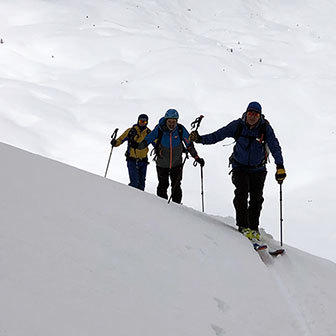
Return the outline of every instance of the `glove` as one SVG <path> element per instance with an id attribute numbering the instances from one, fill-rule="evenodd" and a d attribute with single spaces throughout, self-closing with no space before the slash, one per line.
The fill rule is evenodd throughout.
<path id="1" fill-rule="evenodd" d="M 112 147 L 115 147 L 117 142 L 116 139 L 112 139 L 110 143 L 111 143 Z"/>
<path id="2" fill-rule="evenodd" d="M 129 141 L 129 146 L 134 149 L 137 149 L 139 145 L 140 144 L 136 141 L 134 140 L 130 140 L 132 141 Z"/>
<path id="3" fill-rule="evenodd" d="M 199 134 L 198 131 L 192 131 L 189 136 L 189 140 L 192 142 L 200 143 L 202 142 L 202 138 Z"/>
<path id="4" fill-rule="evenodd" d="M 201 158 L 197 157 L 196 159 L 195 157 L 195 161 L 200 164 L 200 165 L 202 168 L 205 164 L 205 162 L 203 158 Z"/>
<path id="5" fill-rule="evenodd" d="M 276 181 L 280 184 L 282 184 L 282 183 L 286 177 L 286 172 L 283 165 L 277 165 L 277 168 L 275 176 Z"/>

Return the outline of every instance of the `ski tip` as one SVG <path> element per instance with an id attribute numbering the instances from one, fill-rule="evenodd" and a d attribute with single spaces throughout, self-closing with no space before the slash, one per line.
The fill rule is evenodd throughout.
<path id="1" fill-rule="evenodd" d="M 269 254 L 273 256 L 276 256 L 281 255 L 285 253 L 285 249 L 279 248 L 281 249 L 278 249 L 273 251 L 269 251 Z"/>

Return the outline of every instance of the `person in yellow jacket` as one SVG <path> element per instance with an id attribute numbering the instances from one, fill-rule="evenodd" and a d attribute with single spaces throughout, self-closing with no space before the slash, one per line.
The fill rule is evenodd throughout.
<path id="1" fill-rule="evenodd" d="M 140 114 L 138 118 L 137 124 L 133 125 L 132 127 L 127 129 L 120 137 L 111 141 L 111 145 L 114 147 L 118 147 L 126 141 L 128 142 L 126 153 L 125 152 L 130 181 L 129 185 L 138 189 L 143 190 L 145 189 L 145 183 L 147 170 L 148 160 L 147 153 L 148 155 L 148 147 L 141 149 L 135 149 L 130 147 L 130 142 L 135 141 L 139 143 L 143 141 L 144 139 L 151 131 L 147 126 L 148 122 L 148 116 L 145 114 Z"/>

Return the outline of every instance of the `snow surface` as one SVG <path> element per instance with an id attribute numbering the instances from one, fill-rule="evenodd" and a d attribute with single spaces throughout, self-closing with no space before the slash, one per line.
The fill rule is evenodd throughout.
<path id="1" fill-rule="evenodd" d="M 154 336 L 159 335 L 207 336 L 226 335 L 281 336 L 336 335 L 336 322 L 334 317 L 336 270 L 335 263 L 288 246 L 285 255 L 274 258 L 266 252 L 255 253 L 250 242 L 234 229 L 233 218 L 207 215 L 185 206 L 167 203 L 155 196 L 78 169 L 4 144 L 0 144 L 2 163 L 0 178 L 2 189 L 0 196 L 1 231 L 0 240 L 0 334 L 8 336 L 111 335 L 125 336 L 138 335 Z M 262 233 L 270 245 L 277 244 L 268 233 Z"/>
<path id="2" fill-rule="evenodd" d="M 1 1 L 0 14 L 0 141 L 10 144 L 100 175 L 104 175 L 110 150 L 109 138 L 116 127 L 123 131 L 135 122 L 139 113 L 147 113 L 150 117 L 149 127 L 153 127 L 168 108 L 177 108 L 181 116 L 180 121 L 188 128 L 193 120 L 201 114 L 205 115 L 200 130 L 201 134 L 211 132 L 239 117 L 251 100 L 260 100 L 265 114 L 274 128 L 282 146 L 288 176 L 284 185 L 284 242 L 315 254 L 336 261 L 334 212 L 336 179 L 334 169 L 335 165 L 336 125 L 333 99 L 336 95 L 335 75 L 336 37 L 336 2 L 329 0 L 295 0 L 289 1 L 253 0 L 193 0 L 113 0 L 13 0 Z M 228 139 L 214 146 L 198 146 L 199 154 L 207 161 L 204 172 L 205 208 L 207 213 L 222 216 L 235 216 L 232 204 L 233 189 L 227 166 L 232 146 L 221 146 L 233 142 Z M 279 239 L 279 188 L 274 179 L 275 168 L 272 160 L 265 189 L 265 202 L 260 225 Z M 183 183 L 183 203 L 197 210 L 201 206 L 199 169 L 194 169 L 189 159 L 185 167 Z M 128 179 L 123 146 L 114 151 L 107 178 L 127 184 Z M 149 165 L 146 191 L 155 194 L 157 181 L 155 165 Z"/>
<path id="3" fill-rule="evenodd" d="M 191 159 L 186 163 L 183 181 L 183 206 L 170 205 L 155 196 L 157 180 L 154 163 L 149 166 L 146 193 L 127 188 L 128 177 L 124 156 L 125 147 L 114 150 L 107 179 L 99 178 L 104 174 L 110 150 L 109 138 L 116 127 L 122 131 L 134 123 L 139 113 L 148 113 L 152 128 L 168 108 L 177 108 L 186 127 L 201 114 L 206 115 L 200 128 L 200 134 L 211 132 L 239 117 L 252 99 L 260 101 L 267 119 L 271 122 L 282 146 L 288 176 L 284 184 L 284 243 L 336 262 L 335 200 L 336 126 L 333 99 L 336 95 L 336 35 L 336 2 L 329 0 L 295 0 L 289 1 L 253 0 L 113 0 L 2 0 L 0 6 L 0 141 L 58 161 L 53 161 L 1 144 L 0 243 L 0 335 L 170 335 L 336 335 L 333 309 L 335 305 L 335 264 L 287 246 L 287 254 L 274 260 L 265 253 L 257 255 L 246 240 L 234 230 L 233 189 L 227 165 L 232 149 L 231 138 L 213 146 L 197 146 L 198 153 L 207 161 L 204 171 L 205 205 L 206 215 L 194 210 L 201 207 L 199 169 L 193 168 Z M 265 239 L 273 246 L 279 238 L 279 188 L 274 179 L 275 168 L 272 159 L 265 188 L 265 200 L 261 223 Z M 60 162 L 82 169 L 70 168 Z"/>

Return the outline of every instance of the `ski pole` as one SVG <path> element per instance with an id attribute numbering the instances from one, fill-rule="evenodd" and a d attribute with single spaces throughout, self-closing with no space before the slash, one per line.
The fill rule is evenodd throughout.
<path id="1" fill-rule="evenodd" d="M 201 192 L 202 208 L 202 212 L 204 212 L 204 195 L 203 178 L 203 168 L 201 165 Z M 195 131 L 197 131 L 199 127 L 201 122 L 204 117 L 205 116 L 201 115 L 199 117 L 195 119 L 195 121 L 191 123 L 191 129 L 194 130 L 192 129 L 196 128 Z M 195 168 L 197 166 L 197 162 L 195 161 L 194 160 L 194 164 Z"/>
<path id="2" fill-rule="evenodd" d="M 202 212 L 204 212 L 204 194 L 203 179 L 203 166 L 199 167 L 201 168 L 201 194 L 202 208 Z M 197 161 L 194 161 L 193 165 L 196 167 L 197 165 Z"/>
<path id="3" fill-rule="evenodd" d="M 191 129 L 194 130 L 192 129 L 196 128 L 196 132 L 197 131 L 204 116 L 202 115 L 201 115 L 195 119 L 191 124 Z M 172 198 L 173 193 L 179 181 L 178 179 L 172 188 L 171 194 L 168 200 L 168 204 L 169 204 Z M 182 164 L 181 169 L 180 176 L 182 180 L 183 168 L 185 163 L 187 158 L 188 158 L 188 152 L 186 152 L 186 156 Z"/>
<path id="4" fill-rule="evenodd" d="M 204 212 L 204 194 L 203 179 L 203 168 L 201 165 L 201 190 L 202 206 L 202 212 Z"/>
<path id="5" fill-rule="evenodd" d="M 280 245 L 283 246 L 283 223 L 282 206 L 282 183 L 280 183 Z"/>
<path id="6" fill-rule="evenodd" d="M 106 178 L 110 162 L 113 150 L 113 148 L 115 147 L 111 146 L 111 150 L 110 152 L 108 161 L 105 173 L 104 178 Z M 117 135 L 118 129 L 117 127 L 111 136 L 111 141 L 116 139 Z"/>

